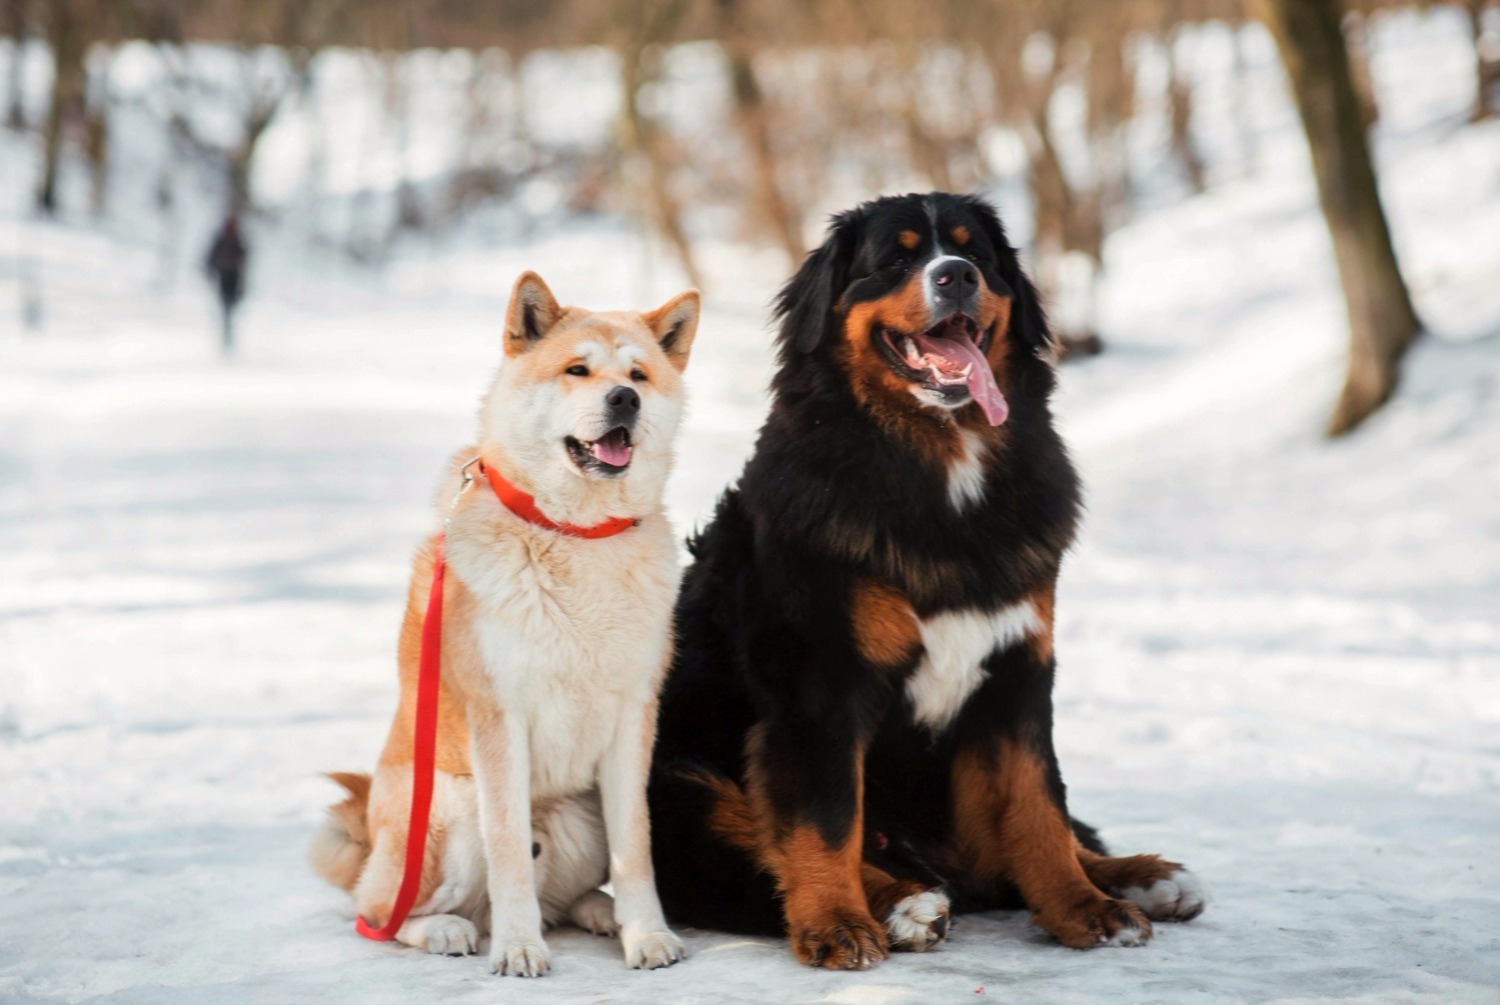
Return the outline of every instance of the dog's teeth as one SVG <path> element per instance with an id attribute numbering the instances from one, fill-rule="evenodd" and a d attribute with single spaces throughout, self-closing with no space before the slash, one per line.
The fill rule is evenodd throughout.
<path id="1" fill-rule="evenodd" d="M 961 377 L 966 381 L 973 369 L 973 363 L 971 362 L 966 365 L 959 375 Z"/>

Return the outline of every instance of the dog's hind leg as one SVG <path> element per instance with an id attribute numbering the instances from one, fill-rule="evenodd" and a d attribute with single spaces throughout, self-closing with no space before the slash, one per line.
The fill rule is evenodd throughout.
<path id="1" fill-rule="evenodd" d="M 533 846 L 538 899 L 545 924 L 551 926 L 570 920 L 580 927 L 598 934 L 616 934 L 612 898 L 597 889 L 608 879 L 608 854 L 598 791 L 593 790 L 573 796 L 540 802 L 533 807 Z M 599 908 L 598 898 L 603 898 L 603 911 Z"/>
<path id="2" fill-rule="evenodd" d="M 584 894 L 573 903 L 569 909 L 569 918 L 574 925 L 593 934 L 612 937 L 619 935 L 619 926 L 615 917 L 613 897 L 601 890 L 595 889 Z"/>
<path id="3" fill-rule="evenodd" d="M 1188 921 L 1201 914 L 1211 897 L 1205 883 L 1180 864 L 1150 854 L 1119 857 L 1098 854 L 1085 848 L 1079 848 L 1078 858 L 1091 882 L 1106 893 L 1138 905 L 1151 919 L 1181 921 Z"/>
<path id="4" fill-rule="evenodd" d="M 438 914 L 408 918 L 397 932 L 396 939 L 406 945 L 421 949 L 433 954 L 460 956 L 471 954 L 477 951 L 480 936 L 476 925 L 468 919 L 452 914 Z"/>
<path id="5" fill-rule="evenodd" d="M 950 927 L 950 904 L 947 893 L 912 880 L 898 880 L 868 861 L 861 865 L 861 880 L 872 916 L 884 922 L 892 950 L 924 952 L 946 938 Z"/>
<path id="6" fill-rule="evenodd" d="M 484 896 L 484 873 L 471 779 L 436 773 L 432 817 L 414 910 L 396 933 L 397 942 L 436 954 L 461 955 L 476 951 L 481 931 L 467 915 L 476 916 Z M 382 927 L 389 919 L 404 877 L 410 789 L 409 765 L 382 767 L 371 788 L 372 820 L 378 821 L 369 857 L 352 892 L 356 911 L 374 927 Z"/>

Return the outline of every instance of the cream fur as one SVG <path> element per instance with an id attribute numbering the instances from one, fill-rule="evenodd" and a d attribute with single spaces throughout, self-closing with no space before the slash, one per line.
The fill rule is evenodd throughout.
<path id="1" fill-rule="evenodd" d="M 670 618 L 679 580 L 675 536 L 661 504 L 683 406 L 681 376 L 697 325 L 698 295 L 685 293 L 653 313 L 594 313 L 558 306 L 540 279 L 529 273 L 517 282 L 507 323 L 506 357 L 480 407 L 478 445 L 456 455 L 439 493 L 448 567 L 443 666 L 445 695 L 464 707 L 472 775 L 439 772 L 427 847 L 442 877 L 397 937 L 433 952 L 473 951 L 467 925 L 491 934 L 490 960 L 497 972 L 536 977 L 550 968 L 542 927 L 575 920 L 594 930 L 620 934 L 626 962 L 633 967 L 663 967 L 682 959 L 682 943 L 664 924 L 652 871 L 645 789 L 656 724 L 656 696 L 671 653 Z M 390 902 L 400 881 L 410 792 L 410 739 L 394 731 L 370 792 L 371 853 L 353 893 L 361 913 Z M 612 479 L 580 470 L 564 446 L 565 436 L 590 441 L 608 431 L 603 396 L 620 384 L 635 386 L 642 399 L 628 472 Z M 459 468 L 476 455 L 528 492 L 551 520 L 585 525 L 624 515 L 639 525 L 616 536 L 583 540 L 530 524 L 510 512 L 482 480 L 461 491 Z M 318 860 L 334 863 L 341 850 L 323 834 Z M 411 598 L 425 607 L 426 590 L 419 573 Z M 608 877 L 615 886 L 615 902 L 597 889 Z M 588 367 L 586 377 L 568 374 L 577 365 Z"/>

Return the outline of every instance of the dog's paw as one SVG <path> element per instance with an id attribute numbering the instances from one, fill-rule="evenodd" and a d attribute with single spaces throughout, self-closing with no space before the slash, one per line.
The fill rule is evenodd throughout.
<path id="1" fill-rule="evenodd" d="M 1140 908 L 1127 901 L 1100 897 L 1084 904 L 1076 905 L 1064 912 L 1039 912 L 1033 920 L 1065 945 L 1078 950 L 1107 946 L 1130 947 L 1144 945 L 1152 937 L 1152 925 Z"/>
<path id="2" fill-rule="evenodd" d="M 793 952 L 801 962 L 830 969 L 867 969 L 886 958 L 889 950 L 884 929 L 867 914 L 860 916 L 853 913 L 835 913 L 815 924 L 797 924 L 792 926 L 791 940 Z"/>
<path id="3" fill-rule="evenodd" d="M 925 951 L 946 938 L 950 927 L 950 902 L 946 894 L 939 890 L 928 890 L 903 898 L 892 909 L 884 921 L 892 951 Z"/>
<path id="4" fill-rule="evenodd" d="M 508 939 L 498 936 L 493 938 L 490 954 L 491 967 L 497 974 L 524 977 L 540 977 L 550 971 L 549 953 L 540 935 L 529 938 L 518 938 Z"/>
<path id="5" fill-rule="evenodd" d="M 626 965 L 634 969 L 657 969 L 670 966 L 682 960 L 685 956 L 684 946 L 680 939 L 669 930 L 663 929 L 637 935 L 626 931 L 622 938 Z"/>
<path id="6" fill-rule="evenodd" d="M 581 896 L 569 909 L 570 920 L 578 927 L 596 935 L 613 937 L 619 935 L 619 926 L 615 918 L 613 897 L 600 890 L 593 890 Z"/>
<path id="7" fill-rule="evenodd" d="M 1177 869 L 1169 877 L 1156 880 L 1147 887 L 1133 886 L 1119 892 L 1122 898 L 1138 906 L 1152 919 L 1180 921 L 1187 921 L 1199 916 L 1212 898 L 1207 886 L 1199 877 L 1185 869 Z"/>
<path id="8" fill-rule="evenodd" d="M 480 937 L 477 927 L 470 920 L 454 915 L 444 915 L 431 918 L 424 933 L 423 947 L 428 953 L 443 955 L 468 955 L 477 951 Z"/>

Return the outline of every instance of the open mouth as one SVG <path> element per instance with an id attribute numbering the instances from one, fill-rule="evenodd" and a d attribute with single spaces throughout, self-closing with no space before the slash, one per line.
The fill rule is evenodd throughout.
<path id="1" fill-rule="evenodd" d="M 633 453 L 630 431 L 623 425 L 610 430 L 596 440 L 584 441 L 571 436 L 565 437 L 565 445 L 571 458 L 580 469 L 586 472 L 592 471 L 608 476 L 621 475 L 628 469 Z"/>
<path id="2" fill-rule="evenodd" d="M 954 313 L 923 332 L 908 334 L 884 327 L 877 342 L 887 362 L 899 376 L 937 395 L 943 407 L 957 408 L 971 400 L 977 403 L 992 426 L 999 426 L 1008 416 L 1008 406 L 996 383 L 989 363 L 984 354 L 992 336 L 990 331 L 980 332 L 976 321 L 966 314 Z"/>

